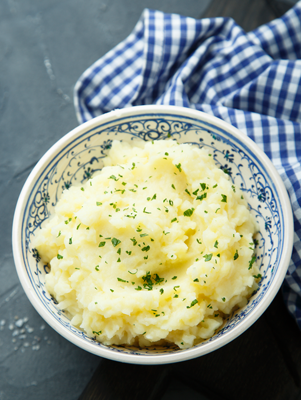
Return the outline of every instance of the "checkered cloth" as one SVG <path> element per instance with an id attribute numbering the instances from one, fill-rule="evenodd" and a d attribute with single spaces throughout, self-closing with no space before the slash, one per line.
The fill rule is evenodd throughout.
<path id="1" fill-rule="evenodd" d="M 76 84 L 74 94 L 76 112 L 80 123 L 113 109 L 146 104 L 160 104 L 190 107 L 213 115 L 233 125 L 253 139 L 272 161 L 280 174 L 289 193 L 293 209 L 295 233 L 293 255 L 283 287 L 284 298 L 290 311 L 301 329 L 301 187 L 301 48 L 301 2 L 281 17 L 249 33 L 245 32 L 230 18 L 196 19 L 146 9 L 130 36 L 85 71 Z"/>

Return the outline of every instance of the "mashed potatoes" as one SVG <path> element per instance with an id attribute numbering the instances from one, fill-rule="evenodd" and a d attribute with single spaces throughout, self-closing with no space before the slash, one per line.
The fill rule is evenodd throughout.
<path id="1" fill-rule="evenodd" d="M 83 185 L 66 189 L 56 206 L 53 215 L 36 234 L 34 245 L 45 263 L 49 263 L 51 271 L 46 276 L 46 287 L 72 319 L 71 323 L 105 344 L 124 344 L 146 346 L 163 341 L 177 344 L 181 348 L 187 348 L 204 339 L 210 338 L 223 323 L 223 319 L 234 309 L 245 305 L 248 298 L 257 286 L 256 280 L 260 277 L 255 261 L 253 236 L 256 230 L 256 224 L 240 191 L 223 171 L 216 166 L 211 155 L 197 147 L 172 141 L 138 142 L 132 145 L 115 141 L 106 159 L 104 169 Z"/>

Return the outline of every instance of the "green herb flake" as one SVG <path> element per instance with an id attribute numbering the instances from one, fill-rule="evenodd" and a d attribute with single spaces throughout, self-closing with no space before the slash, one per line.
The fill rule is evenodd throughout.
<path id="1" fill-rule="evenodd" d="M 160 290 L 161 296 L 164 292 L 164 289 L 162 287 Z"/>
<path id="2" fill-rule="evenodd" d="M 214 247 L 217 248 L 218 248 L 218 241 L 216 240 L 214 244 Z"/>
<path id="3" fill-rule="evenodd" d="M 252 256 L 251 260 L 249 261 L 249 265 L 248 270 L 250 270 L 251 269 L 253 265 L 256 260 L 256 256 L 254 256 L 256 255 Z"/>
<path id="4" fill-rule="evenodd" d="M 101 206 L 102 204 L 102 203 L 97 201 L 96 204 L 97 206 Z"/>
<path id="5" fill-rule="evenodd" d="M 135 237 L 129 239 L 133 242 L 133 246 L 137 245 L 137 239 L 136 241 Z"/>
<path id="6" fill-rule="evenodd" d="M 111 240 L 113 247 L 115 247 L 122 242 L 120 240 L 116 238 L 112 238 Z"/>
<path id="7" fill-rule="evenodd" d="M 127 283 L 129 282 L 118 277 L 117 276 L 117 280 L 120 282 Z"/>
<path id="8" fill-rule="evenodd" d="M 140 237 L 145 237 L 149 235 L 146 233 L 142 233 L 144 234 L 140 234 Z"/>
<path id="9" fill-rule="evenodd" d="M 57 259 L 63 259 L 63 256 L 59 254 L 57 254 Z"/>
<path id="10" fill-rule="evenodd" d="M 144 206 L 143 213 L 150 214 L 151 214 L 151 212 L 147 212 L 146 210 L 146 206 L 145 208 Z"/>
<path id="11" fill-rule="evenodd" d="M 176 189 L 174 185 L 173 183 L 171 186 L 175 191 Z"/>
<path id="12" fill-rule="evenodd" d="M 207 254 L 203 256 L 205 260 L 205 262 L 207 262 L 211 260 L 213 255 L 212 253 L 208 254 Z"/>
<path id="13" fill-rule="evenodd" d="M 237 260 L 239 256 L 237 248 L 233 258 L 235 260 Z"/>
<path id="14" fill-rule="evenodd" d="M 61 235 L 61 231 L 60 230 L 57 236 L 58 237 L 62 236 Z"/>
<path id="15" fill-rule="evenodd" d="M 191 195 L 191 194 L 186 187 L 185 191 L 190 197 Z"/>
<path id="16" fill-rule="evenodd" d="M 117 262 L 121 262 L 120 256 L 117 260 Z"/>
<path id="17" fill-rule="evenodd" d="M 199 302 L 197 301 L 199 300 L 195 299 L 191 302 L 190 306 L 186 306 L 186 308 L 190 308 L 197 304 Z"/>
<path id="18" fill-rule="evenodd" d="M 194 282 L 199 282 L 199 279 L 197 278 L 192 281 Z"/>
<path id="19" fill-rule="evenodd" d="M 114 290 L 112 289 L 109 290 L 112 292 L 114 292 Z"/>
<path id="20" fill-rule="evenodd" d="M 181 163 L 175 165 L 176 167 L 179 171 L 180 172 L 182 172 Z"/>
<path id="21" fill-rule="evenodd" d="M 99 271 L 99 265 L 96 265 L 95 268 L 96 271 Z"/>
<path id="22" fill-rule="evenodd" d="M 201 201 L 205 199 L 206 197 L 207 199 L 207 192 L 206 192 L 201 195 L 196 197 L 196 200 L 200 200 Z"/>
<path id="23" fill-rule="evenodd" d="M 106 243 L 107 242 L 100 242 L 98 246 L 99 247 L 104 247 Z"/>
<path id="24" fill-rule="evenodd" d="M 254 275 L 252 276 L 256 279 L 258 279 L 262 278 L 262 275 L 260 274 L 256 275 Z"/>
<path id="25" fill-rule="evenodd" d="M 227 196 L 223 194 L 221 194 L 222 198 L 221 202 L 227 203 Z"/>
<path id="26" fill-rule="evenodd" d="M 72 237 L 70 237 L 69 240 L 69 245 L 73 244 L 72 243 Z"/>
<path id="27" fill-rule="evenodd" d="M 177 279 L 177 276 L 173 276 L 172 279 L 173 280 Z"/>
<path id="28" fill-rule="evenodd" d="M 183 215 L 188 217 L 192 216 L 193 212 L 194 212 L 194 208 L 190 208 L 192 209 L 188 209 L 184 211 Z"/>
<path id="29" fill-rule="evenodd" d="M 223 296 L 222 301 L 225 302 L 226 300 L 225 296 L 224 298 Z"/>
<path id="30" fill-rule="evenodd" d="M 141 250 L 146 252 L 150 250 L 150 246 L 149 245 L 144 247 L 141 249 Z"/>
<path id="31" fill-rule="evenodd" d="M 171 221 L 171 223 L 178 221 L 177 220 L 177 218 L 173 218 Z"/>

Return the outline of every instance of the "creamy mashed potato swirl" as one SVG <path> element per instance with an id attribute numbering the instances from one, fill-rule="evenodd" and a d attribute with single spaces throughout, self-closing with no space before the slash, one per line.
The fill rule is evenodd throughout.
<path id="1" fill-rule="evenodd" d="M 50 273 L 46 275 L 46 287 L 71 318 L 73 324 L 106 345 L 119 344 L 138 345 L 142 347 L 165 342 L 175 343 L 181 348 L 187 348 L 213 335 L 221 326 L 225 317 L 236 308 L 244 306 L 248 298 L 257 287 L 256 281 L 260 276 L 255 257 L 253 236 L 256 231 L 256 223 L 240 190 L 233 185 L 228 175 L 215 165 L 212 155 L 203 149 L 187 144 L 178 144 L 172 140 L 164 141 L 126 143 L 114 141 L 108 156 L 104 159 L 105 167 L 82 186 L 74 186 L 64 191 L 51 217 L 36 234 L 34 245 L 45 263 L 50 264 Z"/>

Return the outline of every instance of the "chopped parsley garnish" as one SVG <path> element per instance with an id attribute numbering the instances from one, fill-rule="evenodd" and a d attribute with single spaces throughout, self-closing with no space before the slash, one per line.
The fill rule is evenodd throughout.
<path id="1" fill-rule="evenodd" d="M 205 262 L 207 262 L 211 260 L 213 255 L 212 253 L 208 254 L 207 254 L 203 256 L 205 260 Z"/>
<path id="2" fill-rule="evenodd" d="M 116 181 L 120 178 L 116 178 L 116 176 L 115 175 L 111 175 L 108 179 L 112 179 Z"/>
<path id="3" fill-rule="evenodd" d="M 120 282 L 127 283 L 129 282 L 118 277 L 117 276 L 117 280 Z"/>
<path id="4" fill-rule="evenodd" d="M 205 190 L 207 186 L 206 183 L 200 183 L 200 185 L 203 191 Z"/>
<path id="5" fill-rule="evenodd" d="M 133 247 L 134 246 L 137 244 L 137 240 L 133 237 L 134 238 L 130 238 L 130 239 L 133 243 Z"/>
<path id="6" fill-rule="evenodd" d="M 128 273 L 132 274 L 136 274 L 138 272 L 138 268 L 135 272 L 132 272 L 128 271 Z"/>
<path id="7" fill-rule="evenodd" d="M 249 261 L 249 265 L 248 270 L 250 270 L 251 269 L 253 265 L 256 260 L 256 256 L 254 256 L 256 255 L 252 256 L 251 260 Z"/>
<path id="8" fill-rule="evenodd" d="M 216 240 L 214 244 L 214 247 L 217 248 L 218 248 L 218 241 Z"/>
<path id="9" fill-rule="evenodd" d="M 226 300 L 225 296 L 224 298 L 223 296 L 222 301 L 225 302 Z"/>
<path id="10" fill-rule="evenodd" d="M 173 280 L 177 279 L 177 276 L 173 276 L 172 279 Z"/>
<path id="11" fill-rule="evenodd" d="M 175 191 L 176 189 L 174 185 L 173 183 L 171 186 Z"/>
<path id="12" fill-rule="evenodd" d="M 199 279 L 197 278 L 192 281 L 194 282 L 199 282 Z"/>
<path id="13" fill-rule="evenodd" d="M 146 252 L 150 250 L 150 246 L 149 245 L 144 247 L 141 249 L 141 250 Z"/>
<path id="14" fill-rule="evenodd" d="M 143 213 L 150 214 L 151 214 L 151 212 L 147 212 L 146 210 L 146 206 L 145 208 L 144 206 Z"/>
<path id="15" fill-rule="evenodd" d="M 187 188 L 186 187 L 185 191 L 190 197 L 191 195 Z"/>
<path id="16" fill-rule="evenodd" d="M 121 252 L 121 248 L 119 247 L 117 251 L 117 255 L 118 253 L 120 256 Z"/>
<path id="17" fill-rule="evenodd" d="M 184 211 L 183 215 L 188 217 L 192 216 L 193 212 L 194 212 L 194 208 L 190 208 L 192 209 L 188 209 Z"/>
<path id="18" fill-rule="evenodd" d="M 59 254 L 57 254 L 57 259 L 63 259 L 63 256 Z"/>
<path id="19" fill-rule="evenodd" d="M 254 278 L 257 279 L 261 278 L 263 276 L 260 274 L 256 275 L 253 275 Z"/>
<path id="20" fill-rule="evenodd" d="M 194 306 L 194 305 L 198 303 L 198 301 L 199 300 L 195 299 L 191 302 L 190 306 L 186 306 L 186 308 L 190 308 Z"/>
<path id="21" fill-rule="evenodd" d="M 102 333 L 102 331 L 97 331 L 99 332 L 95 331 L 91 331 L 94 333 L 92 334 L 99 335 Z M 97 303 L 96 302 L 96 304 L 97 304 Z"/>
<path id="22" fill-rule="evenodd" d="M 112 238 L 111 241 L 113 246 L 115 247 L 122 242 L 116 238 Z"/>
<path id="23" fill-rule="evenodd" d="M 221 194 L 222 198 L 221 202 L 223 202 L 227 203 L 227 196 L 223 194 Z"/>
<path id="24" fill-rule="evenodd" d="M 142 233 L 144 234 L 140 234 L 140 237 L 145 237 L 149 235 L 146 233 Z"/>
<path id="25" fill-rule="evenodd" d="M 239 250 L 236 250 L 236 251 L 233 258 L 234 258 L 235 261 L 239 256 L 238 251 Z"/>
<path id="26" fill-rule="evenodd" d="M 99 247 L 104 247 L 106 243 L 107 242 L 100 242 L 98 246 Z"/>
<path id="27" fill-rule="evenodd" d="M 95 268 L 96 271 L 99 271 L 99 265 L 96 265 Z"/>
<path id="28" fill-rule="evenodd" d="M 196 196 L 199 190 L 200 189 L 196 189 L 193 193 L 193 195 L 195 195 Z"/>
<path id="29" fill-rule="evenodd" d="M 112 292 L 114 292 L 114 290 L 112 289 L 109 290 Z"/>
<path id="30" fill-rule="evenodd" d="M 202 195 L 198 196 L 197 196 L 196 200 L 200 200 L 201 201 L 206 198 L 207 198 L 207 192 L 203 193 Z"/>
<path id="31" fill-rule="evenodd" d="M 171 223 L 177 221 L 177 218 L 173 218 L 171 221 Z"/>
<path id="32" fill-rule="evenodd" d="M 160 290 L 161 296 L 164 292 L 164 289 L 162 287 Z"/>
<path id="33" fill-rule="evenodd" d="M 70 237 L 69 240 L 69 245 L 73 244 L 72 243 L 72 237 Z"/>
<path id="34" fill-rule="evenodd" d="M 176 168 L 180 171 L 178 172 L 182 172 L 181 165 L 181 163 L 178 164 L 174 166 L 176 166 Z"/>
<path id="35" fill-rule="evenodd" d="M 57 237 L 61 236 L 61 232 L 60 230 L 57 236 Z"/>
<path id="36" fill-rule="evenodd" d="M 102 203 L 97 201 L 96 204 L 97 206 L 101 206 L 102 204 Z"/>

